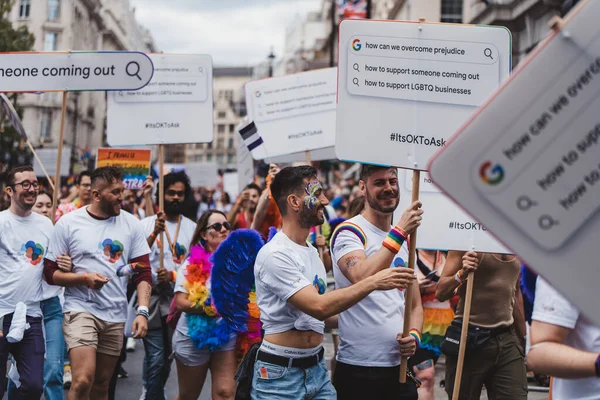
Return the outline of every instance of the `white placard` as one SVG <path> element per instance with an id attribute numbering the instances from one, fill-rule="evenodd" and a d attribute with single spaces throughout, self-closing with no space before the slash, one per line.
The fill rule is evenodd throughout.
<path id="1" fill-rule="evenodd" d="M 187 164 L 164 164 L 163 174 L 166 174 L 170 172 L 184 171 L 189 177 L 191 186 L 194 188 L 199 187 L 215 187 L 218 183 L 218 168 L 216 164 L 200 163 L 189 163 Z M 158 175 L 158 165 L 155 164 L 155 171 Z"/>
<path id="2" fill-rule="evenodd" d="M 297 162 L 302 162 L 307 160 L 306 152 L 301 152 L 275 157 L 271 157 L 266 160 L 270 163 L 281 164 L 291 164 Z M 314 161 L 333 160 L 337 159 L 334 147 L 326 147 L 328 148 L 318 149 L 309 152 L 310 161 Z"/>
<path id="3" fill-rule="evenodd" d="M 136 90 L 146 86 L 153 76 L 153 64 L 148 56 L 139 52 L 119 51 L 77 52 L 23 53 L 0 53 L 0 91 L 7 92 L 52 91 L 84 91 L 107 90 Z"/>
<path id="4" fill-rule="evenodd" d="M 124 145 L 170 144 L 211 142 L 213 138 L 213 99 L 212 76 L 212 58 L 206 55 L 149 54 L 154 64 L 155 72 L 149 84 L 140 91 L 117 91 L 108 95 L 107 126 L 107 139 L 111 146 Z"/>
<path id="5" fill-rule="evenodd" d="M 223 191 L 227 193 L 230 197 L 230 199 L 236 199 L 239 193 L 240 193 L 239 184 L 238 172 L 228 172 L 223 174 Z"/>
<path id="6" fill-rule="evenodd" d="M 597 306 L 597 287 L 600 280 L 600 270 L 596 261 L 600 216 L 597 212 L 600 198 L 600 113 L 600 26 L 596 23 L 600 11 L 600 2 L 590 1 L 581 4 L 572 12 L 562 31 L 549 36 L 522 65 L 500 92 L 472 118 L 431 165 L 431 175 L 439 185 L 471 214 L 487 225 L 495 235 L 563 293 L 589 317 L 600 323 L 600 310 Z"/>
<path id="7" fill-rule="evenodd" d="M 335 122 L 337 68 L 327 68 L 290 75 L 248 82 L 245 87 L 247 110 L 250 120 L 254 121 L 259 134 L 265 142 L 251 152 L 254 159 L 262 159 L 334 146 L 335 137 Z"/>
<path id="8" fill-rule="evenodd" d="M 420 175 L 420 181 L 419 199 L 423 204 L 424 213 L 422 223 L 418 230 L 418 247 L 423 249 L 448 250 L 469 250 L 498 253 L 511 253 L 487 231 L 487 227 L 467 214 L 433 184 L 427 172 L 423 171 Z M 399 169 L 398 172 L 401 197 L 399 206 L 394 214 L 394 222 L 399 221 L 401 214 L 412 204 L 412 188 L 413 170 Z"/>
<path id="9" fill-rule="evenodd" d="M 57 149 L 36 149 L 37 154 L 44 167 L 49 175 L 54 178 L 56 174 L 56 164 L 58 153 Z M 60 170 L 61 172 L 61 176 L 65 177 L 69 175 L 69 171 L 71 152 L 71 148 L 63 147 Z M 39 177 L 45 177 L 43 169 L 34 157 L 34 173 Z"/>
<path id="10" fill-rule="evenodd" d="M 335 146 L 338 158 L 342 160 L 394 166 L 425 171 L 429 159 L 470 115 L 500 84 L 510 73 L 511 45 L 510 31 L 501 27 L 361 20 L 343 20 L 340 25 L 337 127 Z"/>
<path id="11" fill-rule="evenodd" d="M 237 151 L 237 163 L 238 193 L 240 193 L 244 188 L 246 186 L 254 181 L 254 162 L 250 152 L 246 146 L 242 138 L 238 136 L 236 141 Z M 241 123 L 237 130 L 238 130 L 242 127 Z M 231 193 L 229 197 L 234 198 Z"/>

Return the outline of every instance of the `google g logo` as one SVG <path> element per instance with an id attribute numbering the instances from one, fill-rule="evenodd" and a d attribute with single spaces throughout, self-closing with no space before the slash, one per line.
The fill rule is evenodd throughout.
<path id="1" fill-rule="evenodd" d="M 359 39 L 355 39 L 354 41 L 353 39 L 352 46 L 353 50 L 358 51 L 360 50 L 362 46 Z"/>
<path id="2" fill-rule="evenodd" d="M 498 164 L 492 165 L 492 162 L 486 161 L 480 166 L 479 173 L 481 180 L 485 183 L 489 185 L 496 185 L 502 182 L 504 178 L 504 170 L 502 166 Z"/>

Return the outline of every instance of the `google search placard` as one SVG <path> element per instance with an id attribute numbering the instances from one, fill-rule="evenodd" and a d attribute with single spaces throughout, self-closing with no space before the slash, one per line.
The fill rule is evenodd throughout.
<path id="1" fill-rule="evenodd" d="M 597 284 L 600 279 L 600 272 L 596 260 L 600 222 L 600 118 L 600 30 L 596 16 L 600 14 L 600 2 L 581 2 L 569 15 L 563 26 L 542 42 L 513 77 L 469 122 L 431 164 L 431 175 L 435 183 L 490 229 L 494 234 L 555 286 L 588 317 L 600 323 L 600 310 L 597 306 Z"/>
<path id="2" fill-rule="evenodd" d="M 213 133 L 212 122 L 213 115 L 212 88 L 212 61 L 209 55 L 179 55 L 153 54 L 149 55 L 155 66 L 154 75 L 149 83 L 143 89 L 135 91 L 120 90 L 108 95 L 108 140 L 111 145 L 127 145 L 211 142 Z M 135 72 L 133 66 L 131 72 Z"/>
<path id="3" fill-rule="evenodd" d="M 505 29 L 496 27 L 361 20 L 345 20 L 340 24 L 338 94 L 338 118 L 336 138 L 336 151 L 340 159 L 424 170 L 431 156 L 444 145 L 449 137 L 468 117 L 507 77 L 510 71 L 511 44 L 510 33 Z"/>

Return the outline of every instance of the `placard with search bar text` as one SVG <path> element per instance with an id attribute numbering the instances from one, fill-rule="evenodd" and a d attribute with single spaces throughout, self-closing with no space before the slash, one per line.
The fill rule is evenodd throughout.
<path id="1" fill-rule="evenodd" d="M 563 27 L 558 29 L 537 47 L 506 84 L 464 127 L 431 164 L 431 176 L 440 187 L 475 217 L 487 225 L 498 238 L 515 251 L 531 266 L 591 318 L 600 323 L 600 310 L 597 306 L 597 287 L 600 280 L 600 269 L 597 262 L 598 233 L 600 226 L 600 92 L 600 26 L 596 23 L 600 11 L 600 1 L 587 1 L 579 4 L 568 16 Z"/>

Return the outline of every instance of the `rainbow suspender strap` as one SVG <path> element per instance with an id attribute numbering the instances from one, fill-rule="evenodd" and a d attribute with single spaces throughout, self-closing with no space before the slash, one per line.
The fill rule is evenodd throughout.
<path id="1" fill-rule="evenodd" d="M 332 250 L 335 246 L 335 243 L 339 234 L 344 231 L 348 231 L 353 233 L 359 238 L 362 243 L 364 248 L 366 249 L 367 241 L 366 236 L 363 230 L 357 225 L 351 222 L 346 221 L 339 224 L 336 228 L 332 234 L 331 239 L 331 246 Z"/>

